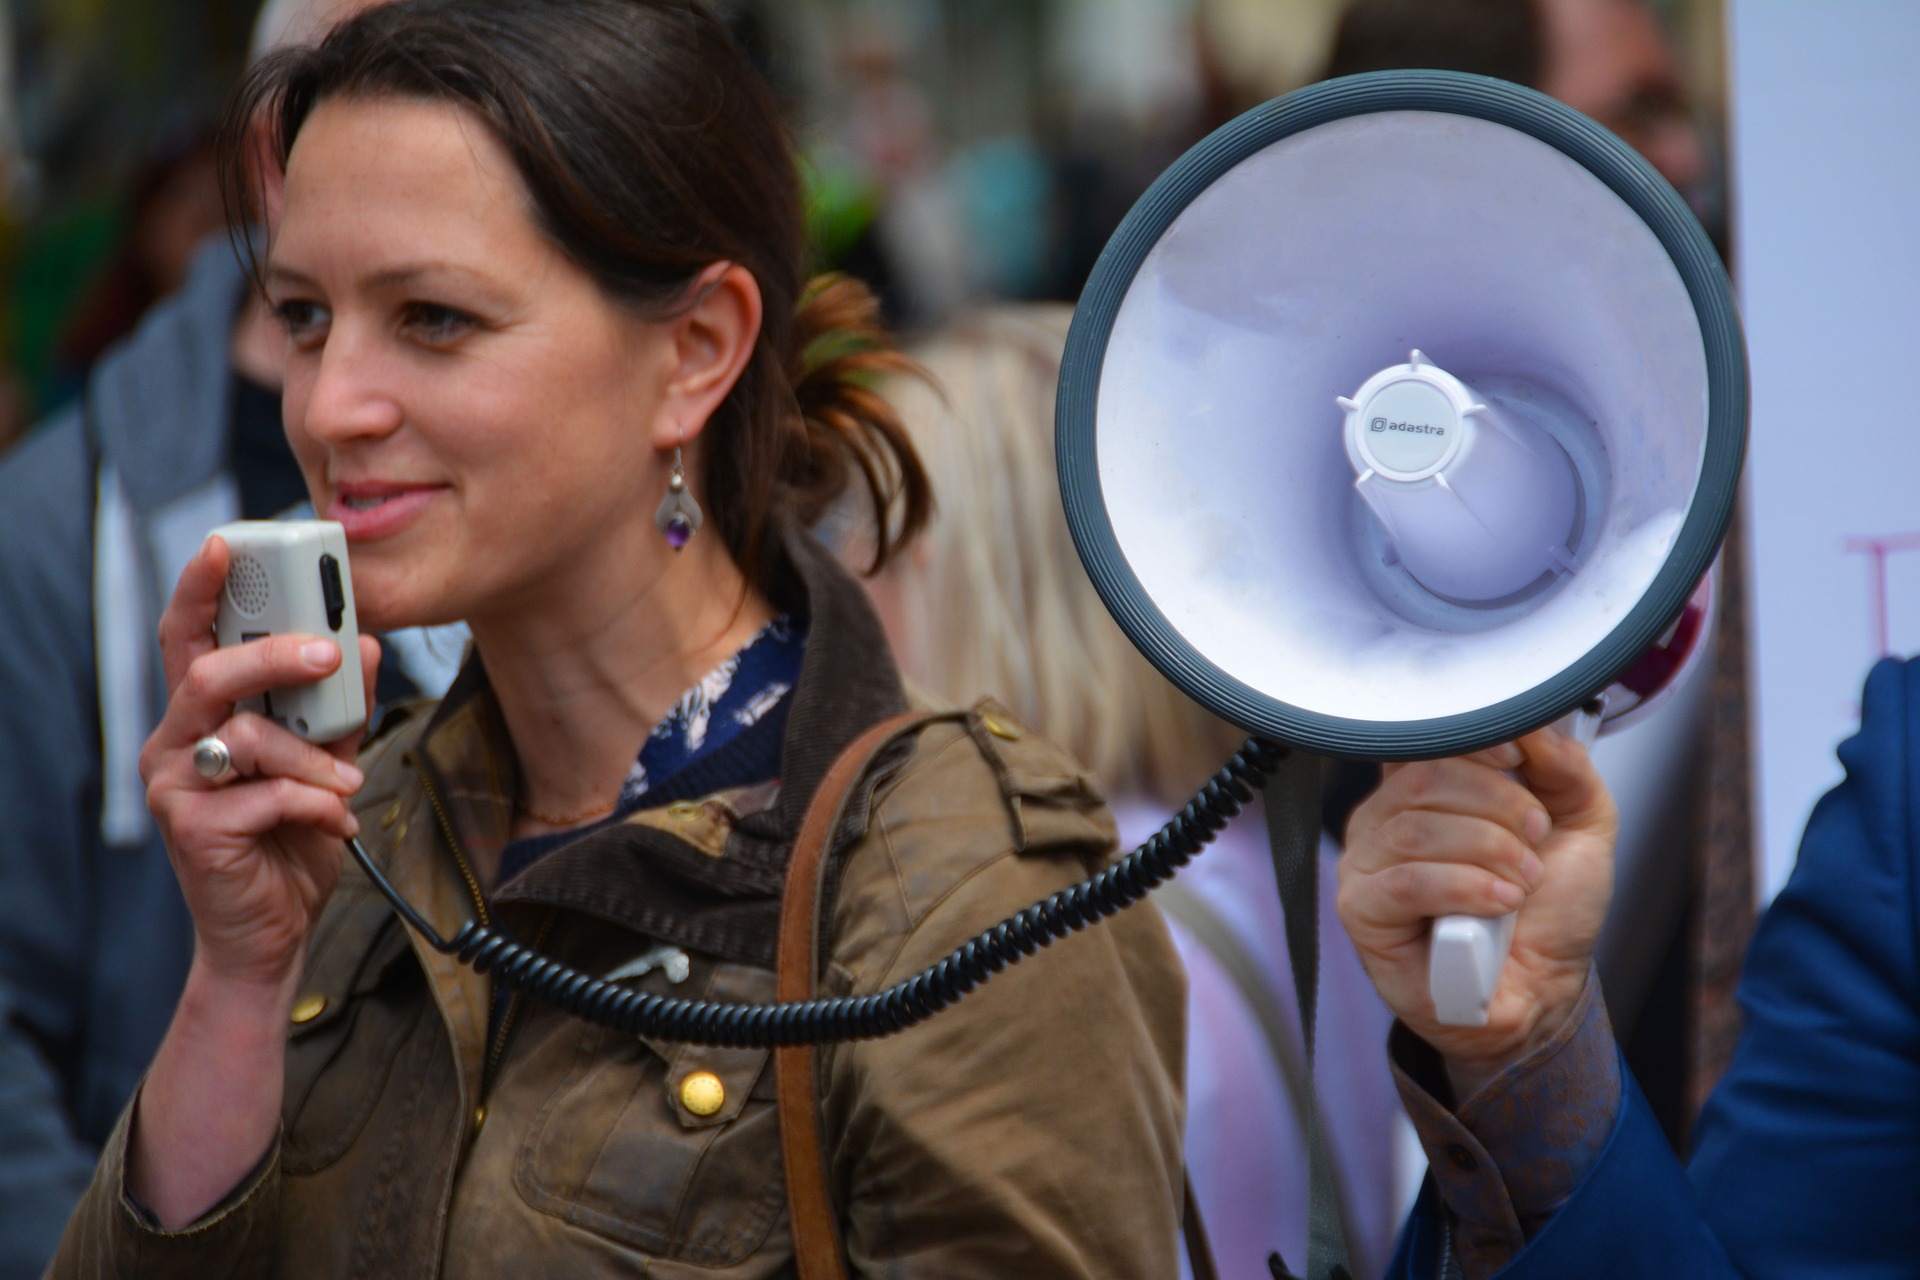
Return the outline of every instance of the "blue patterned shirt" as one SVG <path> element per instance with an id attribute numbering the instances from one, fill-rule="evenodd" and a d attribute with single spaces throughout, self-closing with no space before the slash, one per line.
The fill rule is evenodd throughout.
<path id="1" fill-rule="evenodd" d="M 689 767 L 725 754 L 730 744 L 747 737 L 768 737 L 750 732 L 774 714 L 784 724 L 786 697 L 797 681 L 804 652 L 804 628 L 784 615 L 767 624 L 747 644 L 691 686 L 649 735 L 623 784 L 616 813 L 623 815 L 647 804 L 661 804 L 660 793 L 669 788 L 679 796 L 690 794 L 681 776 Z M 762 781 L 777 774 L 777 754 L 773 761 L 774 772 L 734 778 L 698 789 L 703 794 L 718 788 Z"/>
<path id="2" fill-rule="evenodd" d="M 745 645 L 687 689 L 645 740 L 624 782 L 614 812 L 590 826 L 511 841 L 502 852 L 499 878 L 502 883 L 545 855 L 590 830 L 615 823 L 636 810 L 778 778 L 791 692 L 798 680 L 806 643 L 806 620 L 783 615 L 768 623 Z"/>

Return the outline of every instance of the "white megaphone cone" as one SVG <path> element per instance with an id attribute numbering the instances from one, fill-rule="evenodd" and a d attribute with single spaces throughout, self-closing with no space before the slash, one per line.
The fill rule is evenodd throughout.
<path id="1" fill-rule="evenodd" d="M 1635 703 L 1609 686 L 1673 631 L 1713 560 L 1730 517 L 1746 438 L 1746 365 L 1725 270 L 1685 204 L 1627 145 L 1588 119 L 1520 86 L 1450 72 L 1362 75 L 1313 87 L 1240 117 L 1188 153 L 1149 190 L 1114 235 L 1081 297 L 1062 368 L 1057 435 L 1063 506 L 1088 573 L 1121 627 L 1168 679 L 1225 719 L 1299 751 L 1401 761 L 1471 753 L 1560 720 L 1600 696 Z M 1443 1019 L 1478 1021 L 1497 981 L 1510 926 L 1449 920 L 1436 925 L 1434 983 Z"/>

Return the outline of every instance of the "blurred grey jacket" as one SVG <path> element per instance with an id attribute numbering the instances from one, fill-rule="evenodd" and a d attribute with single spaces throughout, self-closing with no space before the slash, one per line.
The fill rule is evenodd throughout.
<path id="1" fill-rule="evenodd" d="M 131 337 L 101 360 L 80 404 L 60 413 L 0 462 L 0 1280 L 41 1274 L 118 1114 L 161 1040 L 191 956 L 191 923 L 145 800 L 137 754 L 166 705 L 155 627 L 174 583 L 211 528 L 241 515 L 238 485 L 231 471 L 231 334 L 246 282 L 232 246 L 221 233 L 202 246 L 184 288 L 154 308 Z M 382 639 L 412 686 L 437 694 L 457 667 L 464 627 L 435 647 L 415 631 Z"/>
<path id="2" fill-rule="evenodd" d="M 231 248 L 215 242 L 203 250 L 184 289 L 154 309 L 130 339 L 103 359 L 88 383 L 84 404 L 60 413 L 0 462 L 0 866 L 0 1277 L 37 1275 L 52 1253 L 67 1215 L 88 1182 L 98 1149 L 165 1031 L 191 955 L 191 926 L 160 839 L 146 811 L 136 754 L 165 702 L 154 631 L 162 600 L 207 530 L 238 511 L 237 487 L 226 471 L 230 335 L 244 280 Z"/>

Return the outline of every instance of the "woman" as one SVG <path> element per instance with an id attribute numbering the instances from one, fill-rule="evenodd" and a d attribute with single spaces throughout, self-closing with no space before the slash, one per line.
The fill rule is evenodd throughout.
<path id="1" fill-rule="evenodd" d="M 1108 787 L 1124 844 L 1144 839 L 1188 798 L 1245 735 L 1207 713 L 1155 672 L 1115 625 L 1085 575 L 1060 508 L 1052 453 L 1055 388 L 1072 311 L 1061 304 L 986 309 L 954 324 L 913 352 L 932 381 L 900 379 L 884 388 L 930 469 L 941 478 L 941 508 L 912 547 L 870 582 L 904 671 L 945 698 L 997 690 L 1020 717 L 1058 739 Z M 1228 1280 L 1269 1276 L 1268 1254 L 1304 1257 L 1307 1192 L 1306 1081 L 1280 904 L 1268 845 L 1258 818 L 1248 814 L 1158 894 L 1189 976 L 1186 1159 L 1215 1263 Z M 1358 1275 L 1379 1274 L 1395 1232 L 1394 1093 L 1379 1048 L 1390 1021 L 1333 918 L 1331 865 L 1323 878 L 1324 993 L 1320 1005 L 1318 1094 L 1341 1185 Z"/>
<path id="2" fill-rule="evenodd" d="M 161 628 L 172 701 L 142 766 L 196 925 L 196 958 L 174 1022 L 68 1230 L 54 1275 L 777 1275 L 794 1266 L 768 1053 L 635 1040 L 517 997 L 423 945 L 340 859 L 354 831 L 441 932 L 477 914 L 573 965 L 664 994 L 759 1002 L 774 995 L 776 913 L 796 825 L 830 763 L 854 737 L 908 704 L 861 589 L 802 530 L 857 474 L 882 508 L 896 476 L 905 514 L 877 543 L 883 561 L 925 516 L 926 479 L 885 406 L 862 385 L 876 367 L 869 300 L 843 282 L 803 293 L 798 195 L 787 143 L 751 70 L 701 5 L 631 0 L 419 0 L 363 13 L 317 48 L 266 62 L 236 103 L 228 150 L 260 114 L 284 190 L 261 280 L 290 337 L 285 420 L 318 509 L 347 528 L 360 621 L 369 629 L 466 619 L 475 649 L 451 693 L 357 744 L 307 745 L 233 705 L 335 668 L 332 642 L 291 636 L 215 651 L 207 638 L 229 553 L 212 540 L 185 572 Z M 1180 978 L 1162 926 L 1133 912 L 1012 971 L 913 1032 L 822 1051 L 817 1081 L 826 1176 L 849 1269 L 888 1276 L 1162 1276 L 1172 1271 L 1179 1188 Z M 1087 777 L 1008 718 L 979 710 L 937 717 L 867 774 L 835 847 L 821 991 L 873 991 L 1105 861 L 1112 830 Z M 190 758 L 207 735 L 227 744 L 233 767 L 209 782 Z"/>

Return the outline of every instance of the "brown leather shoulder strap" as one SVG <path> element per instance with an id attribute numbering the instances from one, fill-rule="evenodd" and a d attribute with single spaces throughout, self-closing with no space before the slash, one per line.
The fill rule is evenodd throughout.
<path id="1" fill-rule="evenodd" d="M 777 945 L 777 998 L 783 1002 L 813 998 L 817 993 L 821 922 L 820 909 L 829 849 L 851 793 L 879 753 L 903 735 L 938 717 L 938 713 L 909 713 L 880 722 L 858 737 L 835 761 L 812 798 L 796 838 L 783 891 Z M 811 1045 L 775 1049 L 776 1100 L 795 1260 L 800 1280 L 843 1280 L 847 1275 L 824 1157 L 818 1108 L 815 1055 Z"/>

